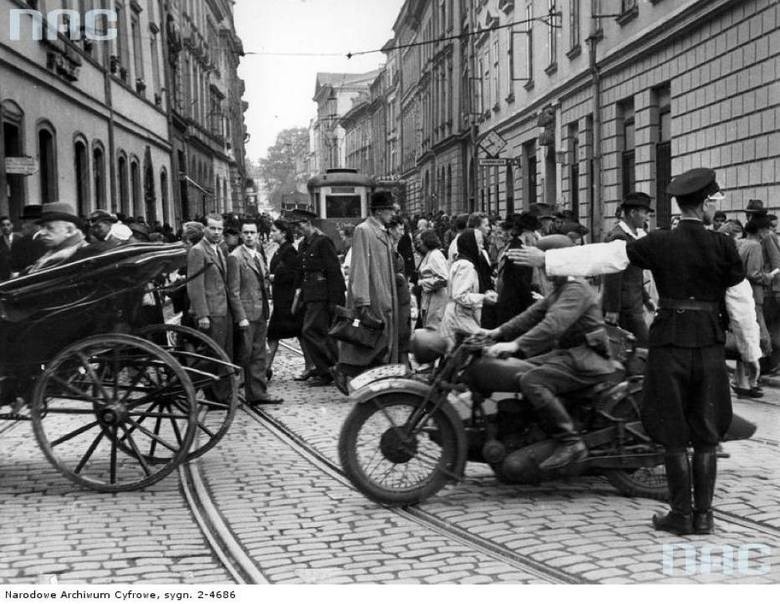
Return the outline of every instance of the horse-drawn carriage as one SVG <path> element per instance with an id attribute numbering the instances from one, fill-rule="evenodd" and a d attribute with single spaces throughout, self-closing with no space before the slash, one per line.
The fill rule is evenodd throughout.
<path id="1" fill-rule="evenodd" d="M 31 274 L 0 284 L 0 405 L 1 419 L 31 421 L 38 444 L 49 461 L 71 481 L 101 491 L 123 491 L 143 488 L 162 479 L 180 464 L 200 456 L 214 446 L 227 431 L 237 407 L 237 368 L 214 341 L 194 329 L 162 322 L 162 298 L 184 284 L 170 285 L 169 276 L 186 265 L 186 248 L 180 244 L 129 244 L 90 258 Z"/>

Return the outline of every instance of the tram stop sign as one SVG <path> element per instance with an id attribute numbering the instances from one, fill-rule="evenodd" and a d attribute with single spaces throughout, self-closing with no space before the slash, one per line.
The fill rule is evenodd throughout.
<path id="1" fill-rule="evenodd" d="M 32 157 L 22 156 L 20 157 L 5 157 L 5 166 L 6 174 L 12 174 L 28 176 L 32 175 L 38 172 L 39 168 L 37 159 Z"/>
<path id="2" fill-rule="evenodd" d="M 496 157 L 507 145 L 507 141 L 492 129 L 484 138 L 481 142 L 480 145 L 487 154 L 492 157 Z"/>

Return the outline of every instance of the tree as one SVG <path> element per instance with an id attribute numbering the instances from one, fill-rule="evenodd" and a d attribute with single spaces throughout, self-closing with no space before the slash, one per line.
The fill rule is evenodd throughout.
<path id="1" fill-rule="evenodd" d="M 271 203 L 275 208 L 280 208 L 283 195 L 296 191 L 301 167 L 309 148 L 309 134 L 307 128 L 294 128 L 281 131 L 277 137 L 275 144 L 268 149 L 267 157 L 259 159 L 258 176 L 264 183 L 268 192 Z"/>

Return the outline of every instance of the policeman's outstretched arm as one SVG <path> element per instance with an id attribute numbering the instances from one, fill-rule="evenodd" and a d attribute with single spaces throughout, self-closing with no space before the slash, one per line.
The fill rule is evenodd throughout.
<path id="1" fill-rule="evenodd" d="M 517 249 L 510 249 L 506 253 L 508 259 L 519 265 L 544 268 L 548 276 L 570 276 L 583 277 L 620 272 L 626 269 L 630 263 L 626 249 L 626 242 L 622 240 L 617 240 L 607 243 L 600 243 L 543 251 L 534 247 L 525 247 Z"/>

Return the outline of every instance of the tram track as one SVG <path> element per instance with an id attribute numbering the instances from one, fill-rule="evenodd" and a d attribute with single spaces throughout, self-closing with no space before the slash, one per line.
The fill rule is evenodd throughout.
<path id="1" fill-rule="evenodd" d="M 490 558 L 545 582 L 553 584 L 583 584 L 594 583 L 578 574 L 569 572 L 552 567 L 488 539 L 483 538 L 443 520 L 430 513 L 415 507 L 406 507 L 402 508 L 383 506 L 392 514 L 433 532 L 442 537 L 465 546 Z M 339 466 L 316 449 L 283 423 L 265 411 L 258 409 L 246 410 L 247 414 L 275 436 L 279 440 L 323 473 L 350 489 L 355 490 Z"/>

